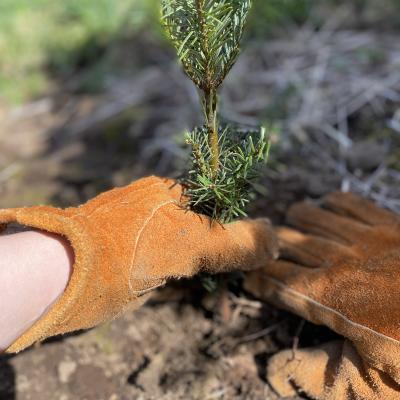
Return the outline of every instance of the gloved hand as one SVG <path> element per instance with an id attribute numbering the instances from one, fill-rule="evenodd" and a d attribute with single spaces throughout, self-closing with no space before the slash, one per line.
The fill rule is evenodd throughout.
<path id="1" fill-rule="evenodd" d="M 295 395 L 297 389 L 316 399 L 363 399 L 400 399 L 400 217 L 390 212 L 379 208 L 370 202 L 352 194 L 334 193 L 323 199 L 323 208 L 305 203 L 295 205 L 288 211 L 288 222 L 300 231 L 282 227 L 278 233 L 282 257 L 277 261 L 268 263 L 262 270 L 250 273 L 245 284 L 247 290 L 259 297 L 291 311 L 316 324 L 323 324 L 349 340 L 329 343 L 314 349 L 304 349 L 296 352 L 286 351 L 277 354 L 270 360 L 267 372 L 267 378 L 276 391 L 283 396 Z"/>
<path id="2" fill-rule="evenodd" d="M 224 226 L 211 222 L 209 218 L 185 210 L 181 205 L 182 187 L 169 180 L 149 176 L 126 187 L 115 189 L 100 195 L 82 206 L 63 210 L 45 206 L 0 210 L 0 225 L 12 222 L 62 235 L 71 243 L 75 257 L 71 279 L 64 293 L 43 317 L 9 347 L 6 352 L 18 352 L 33 343 L 54 335 L 91 327 L 115 317 L 124 311 L 140 305 L 142 295 L 163 284 L 170 278 L 190 277 L 200 271 L 215 273 L 241 269 L 248 270 L 260 267 L 277 254 L 277 242 L 267 219 L 245 220 Z"/>

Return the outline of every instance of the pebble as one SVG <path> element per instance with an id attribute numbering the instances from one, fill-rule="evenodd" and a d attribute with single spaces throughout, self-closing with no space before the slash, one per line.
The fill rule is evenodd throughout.
<path id="1" fill-rule="evenodd" d="M 75 371 L 77 368 L 77 363 L 73 361 L 62 361 L 58 366 L 58 376 L 61 383 L 68 383 L 71 376 Z"/>

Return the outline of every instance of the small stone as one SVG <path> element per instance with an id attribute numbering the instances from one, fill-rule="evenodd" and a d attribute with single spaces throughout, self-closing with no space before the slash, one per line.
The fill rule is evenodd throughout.
<path id="1" fill-rule="evenodd" d="M 77 363 L 73 361 L 62 361 L 58 366 L 58 376 L 61 383 L 68 383 L 71 376 L 76 370 L 77 368 Z"/>

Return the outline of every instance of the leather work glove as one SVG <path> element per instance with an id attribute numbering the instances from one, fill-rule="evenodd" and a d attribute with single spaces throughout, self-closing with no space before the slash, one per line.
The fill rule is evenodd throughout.
<path id="1" fill-rule="evenodd" d="M 36 342 L 51 336 L 90 327 L 114 318 L 126 310 L 139 306 L 143 301 L 140 297 L 172 278 L 190 277 L 200 271 L 214 273 L 225 272 L 238 269 L 247 270 L 260 267 L 277 255 L 277 240 L 267 219 L 238 221 L 224 226 L 212 222 L 209 218 L 186 210 L 181 203 L 182 187 L 169 180 L 156 177 L 150 177 L 136 181 L 130 185 L 103 193 L 82 206 L 75 208 L 59 209 L 45 206 L 0 210 L 0 224 L 15 223 L 62 235 L 69 241 L 74 251 L 75 260 L 71 277 L 66 290 L 46 314 L 8 348 L 6 352 L 17 352 Z"/>
<path id="2" fill-rule="evenodd" d="M 288 222 L 299 230 L 283 228 L 278 231 L 281 255 L 279 260 L 270 262 L 261 270 L 250 273 L 245 284 L 247 290 L 259 297 L 295 313 L 313 323 L 325 325 L 348 340 L 329 343 L 316 348 L 293 351 L 286 350 L 272 357 L 267 368 L 267 378 L 275 390 L 282 396 L 293 396 L 297 389 L 314 399 L 342 400 L 349 399 L 371 400 L 400 399 L 400 217 L 390 212 L 379 208 L 370 202 L 350 193 L 335 193 L 324 198 L 321 207 L 305 203 L 296 204 L 288 211 Z"/>

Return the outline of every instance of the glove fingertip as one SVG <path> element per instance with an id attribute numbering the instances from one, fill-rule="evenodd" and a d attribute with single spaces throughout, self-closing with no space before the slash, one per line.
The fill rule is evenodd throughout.
<path id="1" fill-rule="evenodd" d="M 277 394 L 282 397 L 287 397 L 296 396 L 297 392 L 295 386 L 291 380 L 291 376 L 298 366 L 299 362 L 293 358 L 293 353 L 289 350 L 284 350 L 273 356 L 269 361 L 267 366 L 266 377 L 269 383 Z"/>
<path id="2" fill-rule="evenodd" d="M 274 260 L 278 259 L 279 255 L 279 244 L 277 235 L 276 231 L 271 222 L 268 218 L 260 218 L 256 220 L 262 227 L 264 231 L 263 236 L 264 244 L 267 252 L 270 258 Z"/>

